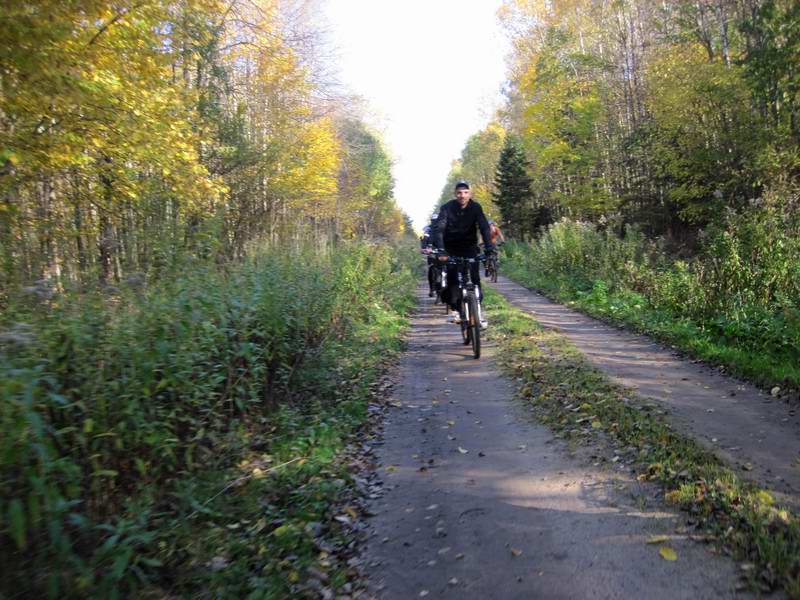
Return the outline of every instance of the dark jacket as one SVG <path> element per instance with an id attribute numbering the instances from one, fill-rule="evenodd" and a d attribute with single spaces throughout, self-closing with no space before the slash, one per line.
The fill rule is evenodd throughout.
<path id="1" fill-rule="evenodd" d="M 489 225 L 481 206 L 475 201 L 471 199 L 463 210 L 455 198 L 442 206 L 432 234 L 434 245 L 438 248 L 444 248 L 447 252 L 456 256 L 474 256 L 477 252 L 478 241 L 477 232 L 479 229 L 485 245 L 490 249 L 491 245 L 489 241 L 491 237 Z"/>

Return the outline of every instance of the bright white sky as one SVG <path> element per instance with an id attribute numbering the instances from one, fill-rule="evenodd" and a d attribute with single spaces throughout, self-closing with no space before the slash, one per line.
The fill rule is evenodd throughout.
<path id="1" fill-rule="evenodd" d="M 399 205 L 414 220 L 417 230 L 425 224 L 446 180 L 452 161 L 458 157 L 468 137 L 485 126 L 499 104 L 509 45 L 495 16 L 502 0 L 328 0 L 327 8 L 331 39 L 338 52 L 338 74 L 342 84 L 365 99 L 369 107 L 377 116 L 375 126 L 382 131 L 395 163 L 395 195 Z"/>

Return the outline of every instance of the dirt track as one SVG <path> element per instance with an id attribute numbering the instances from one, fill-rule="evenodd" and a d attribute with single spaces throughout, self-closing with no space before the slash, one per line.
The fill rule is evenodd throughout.
<path id="1" fill-rule="evenodd" d="M 558 304 L 503 277 L 494 286 L 516 306 L 532 314 L 543 326 L 556 330 L 570 340 L 591 362 L 620 383 L 636 390 L 638 395 L 656 400 L 667 410 L 674 425 L 712 449 L 730 464 L 739 468 L 743 475 L 757 481 L 774 492 L 784 502 L 800 506 L 800 419 L 795 408 L 753 386 L 724 375 L 706 366 L 690 362 L 646 337 L 624 332 Z"/>
<path id="2" fill-rule="evenodd" d="M 461 343 L 458 328 L 445 323 L 442 307 L 433 307 L 420 289 L 420 307 L 414 319 L 393 400 L 398 406 L 387 415 L 384 444 L 379 453 L 387 493 L 373 505 L 372 534 L 366 552 L 377 597 L 406 600 L 419 597 L 487 599 L 574 598 L 715 598 L 732 597 L 737 580 L 737 566 L 683 535 L 680 516 L 653 507 L 649 489 L 571 457 L 566 447 L 544 427 L 532 423 L 512 398 L 512 386 L 496 370 L 490 345 L 479 362 Z M 669 546 L 677 551 L 678 561 L 670 562 L 659 556 L 659 545 L 645 543 L 650 536 L 670 535 Z"/>

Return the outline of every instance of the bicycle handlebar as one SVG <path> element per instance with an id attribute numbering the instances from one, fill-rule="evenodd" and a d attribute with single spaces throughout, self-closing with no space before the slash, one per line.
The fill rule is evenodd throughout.
<path id="1" fill-rule="evenodd" d="M 472 264 L 472 263 L 485 261 L 487 257 L 485 254 L 481 254 L 475 257 L 457 257 L 451 256 L 445 253 L 433 252 L 439 261 L 454 265 L 464 263 Z"/>

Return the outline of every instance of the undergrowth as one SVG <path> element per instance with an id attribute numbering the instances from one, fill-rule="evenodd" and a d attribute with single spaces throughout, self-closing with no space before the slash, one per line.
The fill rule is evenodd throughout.
<path id="1" fill-rule="evenodd" d="M 769 589 L 781 587 L 792 597 L 800 597 L 800 519 L 787 509 L 779 507 L 768 492 L 742 480 L 711 453 L 692 440 L 675 432 L 660 412 L 637 399 L 632 392 L 610 382 L 606 376 L 588 364 L 582 356 L 563 336 L 544 330 L 532 317 L 513 307 L 494 290 L 488 289 L 486 295 L 493 325 L 489 336 L 500 344 L 498 356 L 501 366 L 519 381 L 519 395 L 530 402 L 537 417 L 560 435 L 577 443 L 594 440 L 599 433 L 612 441 L 620 454 L 634 466 L 640 479 L 661 482 L 666 499 L 688 511 L 699 524 L 713 533 L 721 544 L 752 568 L 748 571 L 754 587 Z"/>
<path id="2" fill-rule="evenodd" d="M 349 484 L 336 459 L 348 434 L 365 418 L 367 393 L 385 357 L 397 349 L 414 279 L 401 252 L 363 244 L 324 253 L 260 250 L 244 263 L 220 267 L 201 263 L 175 279 L 148 286 L 135 283 L 116 290 L 43 298 L 38 305 L 18 306 L 3 315 L 0 375 L 0 597 L 120 597 L 144 593 L 178 592 L 198 597 L 286 597 L 310 551 L 303 523 L 325 521 L 326 511 Z"/>
<path id="3" fill-rule="evenodd" d="M 501 271 L 516 281 L 593 316 L 646 333 L 712 363 L 720 365 L 763 386 L 800 389 L 800 245 L 797 239 L 780 234 L 785 229 L 758 221 L 765 218 L 762 210 L 757 217 L 730 221 L 725 228 L 709 234 L 702 252 L 691 260 L 677 260 L 633 229 L 622 238 L 588 224 L 563 221 L 553 226 L 532 244 L 507 243 Z"/>

